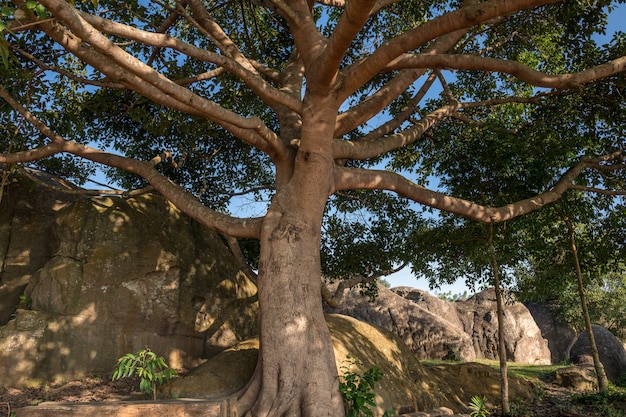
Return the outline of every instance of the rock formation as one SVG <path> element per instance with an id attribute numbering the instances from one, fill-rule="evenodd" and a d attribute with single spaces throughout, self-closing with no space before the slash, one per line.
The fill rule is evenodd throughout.
<path id="1" fill-rule="evenodd" d="M 256 334 L 256 290 L 218 236 L 183 215 L 159 195 L 145 194 L 131 198 L 85 197 L 52 191 L 24 180 L 6 186 L 0 206 L 0 311 L 0 347 L 0 385 L 13 385 L 27 379 L 68 379 L 86 374 L 110 372 L 121 355 L 149 346 L 175 367 L 191 367 L 202 357 L 210 356 Z"/>
<path id="2" fill-rule="evenodd" d="M 577 341 L 577 334 L 572 326 L 565 323 L 559 319 L 556 306 L 538 303 L 525 303 L 526 306 L 540 330 L 543 338 L 548 342 L 548 346 L 551 354 L 551 362 L 555 364 L 561 363 L 569 359 L 571 346 Z"/>
<path id="3" fill-rule="evenodd" d="M 371 303 L 367 297 L 360 295 L 358 289 L 349 290 L 344 296 L 341 305 L 335 309 L 327 307 L 326 312 L 345 314 L 385 328 L 397 334 L 419 358 L 450 359 L 469 361 L 478 358 L 497 359 L 497 328 L 495 294 L 492 289 L 477 294 L 466 301 L 460 301 L 451 303 L 440 299 L 424 291 L 408 287 L 399 287 L 391 290 L 379 285 L 378 299 Z M 512 361 L 534 364 L 544 364 L 551 363 L 551 356 L 547 343 L 526 307 L 518 302 L 511 301 L 505 305 L 506 346 L 508 359 Z"/>
<path id="4" fill-rule="evenodd" d="M 373 366 L 379 366 L 383 378 L 376 384 L 374 416 L 382 416 L 385 411 L 392 410 L 399 414 L 433 409 L 442 405 L 456 412 L 465 412 L 472 395 L 486 396 L 495 405 L 499 400 L 498 371 L 488 366 L 475 363 L 429 367 L 422 366 L 397 336 L 386 330 L 346 316 L 331 314 L 326 317 L 331 332 L 337 365 L 340 375 L 346 372 L 346 366 L 350 371 L 361 375 Z M 163 397 L 197 398 L 220 398 L 231 395 L 245 386 L 253 373 L 257 357 L 258 339 L 253 339 L 241 343 L 211 359 L 184 377 L 174 379 L 159 390 Z M 511 376 L 510 381 L 510 397 L 520 402 L 529 401 L 534 394 L 532 383 Z M 363 362 L 361 366 L 350 365 L 346 359 L 349 354 Z"/>
<path id="5" fill-rule="evenodd" d="M 460 321 L 456 313 L 449 309 L 446 302 L 435 297 L 430 296 L 427 292 L 406 288 L 403 293 L 420 294 L 419 300 L 403 297 L 383 286 L 379 286 L 378 297 L 374 302 L 370 302 L 369 298 L 361 294 L 358 289 L 347 290 L 339 306 L 335 308 L 326 307 L 326 312 L 347 315 L 386 329 L 398 335 L 418 358 L 459 359 L 467 361 L 476 359 L 470 336 L 464 332 Z"/>
<path id="6" fill-rule="evenodd" d="M 508 360 L 520 363 L 535 364 L 551 364 L 551 355 L 547 340 L 543 338 L 540 330 L 529 311 L 524 304 L 517 302 L 512 294 L 508 293 L 505 297 L 504 314 L 504 332 L 505 346 Z M 498 324 L 496 312 L 496 307 L 495 289 L 489 289 L 474 295 L 467 300 L 454 303 L 463 326 L 464 331 L 472 336 L 473 345 L 478 357 L 490 359 L 497 359 Z"/>
<path id="7" fill-rule="evenodd" d="M 617 382 L 622 375 L 626 374 L 626 351 L 620 340 L 609 331 L 603 327 L 598 325 L 592 325 L 592 329 L 600 361 L 603 365 L 609 381 L 613 382 Z M 588 334 L 586 331 L 580 335 L 570 351 L 570 359 L 572 363 L 582 365 L 593 365 L 593 358 L 591 352 Z"/>
<path id="8" fill-rule="evenodd" d="M 597 389 L 597 379 L 595 375 L 595 372 L 592 366 L 571 366 L 564 368 L 560 368 L 555 371 L 555 383 L 563 387 L 568 389 L 582 392 L 586 391 L 589 392 Z"/>

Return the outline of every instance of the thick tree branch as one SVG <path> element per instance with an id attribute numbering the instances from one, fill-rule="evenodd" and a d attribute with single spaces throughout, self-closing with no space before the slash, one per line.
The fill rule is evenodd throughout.
<path id="1" fill-rule="evenodd" d="M 415 95 L 410 99 L 406 107 L 404 108 L 394 117 L 375 129 L 369 132 L 357 141 L 371 142 L 379 139 L 399 128 L 416 112 L 416 108 L 419 103 L 429 91 L 437 76 L 433 73 L 426 80 Z"/>
<path id="2" fill-rule="evenodd" d="M 203 98 L 170 80 L 114 44 L 83 19 L 73 7 L 61 0 L 41 0 L 43 4 L 60 20 L 64 22 L 80 39 L 74 37 L 56 25 L 43 26 L 44 31 L 67 50 L 107 75 L 156 102 L 190 114 L 200 115 L 220 124 L 236 136 L 270 155 L 276 156 L 286 152 L 285 146 L 281 143 L 276 134 L 266 127 L 258 117 L 245 118 L 221 107 L 213 101 Z M 92 48 L 86 47 L 85 42 Z"/>
<path id="3" fill-rule="evenodd" d="M 84 47 L 84 43 L 88 44 L 107 58 L 110 62 L 135 75 L 145 82 L 155 87 L 164 94 L 183 103 L 217 122 L 222 121 L 241 128 L 254 129 L 259 127 L 260 120 L 246 119 L 222 108 L 214 102 L 195 95 L 191 91 L 176 84 L 122 49 L 104 36 L 80 16 L 78 11 L 62 0 L 42 0 L 42 4 L 45 6 L 77 36 L 82 40 L 79 45 Z M 106 73 L 107 69 L 101 65 L 95 67 L 99 70 Z M 155 36 L 168 36 L 160 34 L 151 34 Z M 76 53 L 76 48 L 73 48 L 72 53 Z M 159 96 L 155 101 L 159 102 Z"/>
<path id="4" fill-rule="evenodd" d="M 293 36 L 296 49 L 307 69 L 317 66 L 320 58 L 324 52 L 327 44 L 327 40 L 319 31 L 316 26 L 311 9 L 307 1 L 299 0 L 290 0 L 288 5 L 282 0 L 270 0 L 273 4 L 281 9 L 281 12 L 288 22 L 291 32 Z M 329 85 L 324 77 L 319 77 L 320 81 L 319 88 L 325 88 L 328 90 Z M 314 84 L 318 81 L 309 80 Z"/>
<path id="5" fill-rule="evenodd" d="M 316 82 L 321 82 L 330 85 L 336 81 L 336 77 L 345 54 L 355 37 L 366 23 L 375 4 L 376 0 L 352 0 L 347 2 L 343 13 L 330 37 L 323 54 L 318 62 L 320 70 L 319 78 Z"/>
<path id="6" fill-rule="evenodd" d="M 4 99 L 30 123 L 45 136 L 52 140 L 49 144 L 32 150 L 5 154 L 0 154 L 0 164 L 8 164 L 29 162 L 62 153 L 68 153 L 104 165 L 117 168 L 142 177 L 164 196 L 183 212 L 209 228 L 230 236 L 238 237 L 259 238 L 262 218 L 245 219 L 235 218 L 212 210 L 198 202 L 191 194 L 178 185 L 171 181 L 156 170 L 152 161 L 147 162 L 109 153 L 62 138 L 13 99 L 8 93 L 4 87 L 0 86 L 0 96 Z"/>
<path id="7" fill-rule="evenodd" d="M 233 41 L 228 36 L 217 23 L 213 20 L 201 1 L 197 0 L 187 0 L 194 17 L 194 20 L 209 33 L 211 38 L 225 55 L 232 58 L 248 71 L 255 72 L 254 68 L 240 51 Z M 184 9 L 180 11 L 184 13 Z"/>
<path id="8" fill-rule="evenodd" d="M 537 87 L 554 88 L 571 88 L 624 71 L 626 67 L 626 56 L 618 58 L 604 64 L 599 65 L 577 73 L 556 75 L 546 74 L 518 62 L 470 55 L 430 55 L 420 54 L 418 55 L 404 55 L 389 64 L 389 69 L 429 68 L 485 71 L 509 74 L 521 80 Z"/>
<path id="9" fill-rule="evenodd" d="M 342 96 L 348 97 L 361 86 L 377 74 L 385 69 L 389 63 L 409 51 L 414 50 L 437 38 L 449 33 L 468 28 L 487 22 L 495 18 L 536 6 L 552 3 L 559 0 L 494 0 L 466 6 L 433 19 L 415 28 L 400 35 L 386 43 L 364 60 L 352 65 L 342 72 L 345 81 L 342 87 Z"/>
<path id="10" fill-rule="evenodd" d="M 406 91 L 408 87 L 426 72 L 423 68 L 415 70 L 408 70 L 402 71 L 374 94 L 359 104 L 353 107 L 349 110 L 338 116 L 335 137 L 340 137 L 353 129 L 369 120 L 378 114 L 392 102 L 401 94 Z M 466 33 L 466 30 L 461 30 L 456 32 L 442 36 L 426 49 L 426 54 L 437 54 L 447 52 L 453 48 Z"/>
<path id="11" fill-rule="evenodd" d="M 431 127 L 438 122 L 449 117 L 469 122 L 474 122 L 459 114 L 458 110 L 471 108 L 495 106 L 510 103 L 539 103 L 542 98 L 561 93 L 540 93 L 532 97 L 509 97 L 475 102 L 461 103 L 455 102 L 447 106 L 434 111 L 418 121 L 411 127 L 401 132 L 385 137 L 380 137 L 387 131 L 398 126 L 407 119 L 413 112 L 413 108 L 408 108 L 399 114 L 398 118 L 391 119 L 387 123 L 367 134 L 360 140 L 354 141 L 336 140 L 333 145 L 338 159 L 366 159 L 380 154 L 375 152 L 388 152 L 416 141 Z M 412 101 L 419 99 L 417 95 Z"/>
<path id="12" fill-rule="evenodd" d="M 375 189 L 392 191 L 403 197 L 424 205 L 447 212 L 460 215 L 479 222 L 490 223 L 503 222 L 541 208 L 546 205 L 559 200 L 566 191 L 575 188 L 574 180 L 579 176 L 581 172 L 592 165 L 601 161 L 609 161 L 621 158 L 622 152 L 616 152 L 612 154 L 589 160 L 582 160 L 564 173 L 558 182 L 548 190 L 536 196 L 497 208 L 485 206 L 430 190 L 416 184 L 394 172 L 340 167 L 336 167 L 335 182 L 335 190 L 354 189 Z"/>
<path id="13" fill-rule="evenodd" d="M 356 142 L 343 140 L 335 140 L 333 143 L 333 155 L 335 159 L 357 159 L 361 160 L 373 157 L 407 145 L 417 140 L 425 132 L 437 122 L 453 115 L 462 106 L 459 104 L 453 104 L 434 111 L 423 118 L 418 122 L 404 131 L 399 133 L 388 136 L 383 139 L 370 142 L 360 141 Z"/>
<path id="14" fill-rule="evenodd" d="M 263 100 L 272 106 L 281 105 L 300 112 L 302 102 L 282 93 L 260 77 L 255 67 L 243 58 L 237 60 L 196 47 L 166 34 L 149 32 L 85 13 L 79 13 L 83 18 L 97 29 L 108 34 L 139 42 L 150 46 L 171 48 L 200 61 L 211 63 L 223 68 L 236 75 L 243 81 Z M 245 66 L 239 62 L 246 62 Z"/>

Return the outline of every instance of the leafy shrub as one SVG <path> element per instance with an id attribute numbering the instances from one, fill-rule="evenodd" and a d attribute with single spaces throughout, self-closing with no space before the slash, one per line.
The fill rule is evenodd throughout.
<path id="1" fill-rule="evenodd" d="M 603 392 L 576 394 L 572 394 L 572 400 L 576 403 L 594 406 L 594 408 L 600 412 L 602 416 L 609 417 L 623 417 L 624 415 L 623 411 L 614 407 L 613 403 L 621 403 L 626 401 L 626 390 L 613 388 Z"/>
<path id="2" fill-rule="evenodd" d="M 616 402 L 621 402 L 626 401 L 626 392 L 619 390 L 610 390 L 603 392 L 586 393 L 580 394 L 573 394 L 572 397 L 573 401 L 580 404 L 593 405 L 605 405 L 610 404 Z"/>
<path id="3" fill-rule="evenodd" d="M 139 387 L 140 391 L 146 395 L 146 397 L 151 397 L 156 401 L 157 390 L 158 386 L 169 380 L 177 375 L 176 371 L 168 367 L 163 357 L 159 357 L 147 347 L 135 354 L 129 353 L 119 358 L 115 369 L 112 376 L 112 380 L 129 377 L 135 375 L 140 378 L 140 383 Z"/>
<path id="4" fill-rule="evenodd" d="M 347 359 L 348 365 L 343 365 L 339 368 L 343 370 L 342 381 L 340 381 L 339 388 L 343 398 L 346 409 L 346 417 L 373 416 L 370 407 L 377 405 L 374 402 L 375 395 L 373 391 L 376 382 L 382 378 L 382 373 L 379 368 L 375 366 L 369 369 L 362 375 L 350 370 L 350 365 L 359 366 L 364 364 L 357 359 L 348 354 Z M 394 415 L 394 411 L 388 411 L 383 415 L 388 416 Z"/>

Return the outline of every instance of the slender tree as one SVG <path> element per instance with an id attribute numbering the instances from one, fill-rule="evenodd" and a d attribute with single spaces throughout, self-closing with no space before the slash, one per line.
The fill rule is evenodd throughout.
<path id="1" fill-rule="evenodd" d="M 566 303 L 570 299 L 577 299 L 577 313 L 588 336 L 600 391 L 605 391 L 609 388 L 605 371 L 600 359 L 592 329 L 592 321 L 586 289 L 594 283 L 604 283 L 603 277 L 623 271 L 623 266 L 619 260 L 619 248 L 624 242 L 615 242 L 615 231 L 607 227 L 606 220 L 612 217 L 611 212 L 620 209 L 605 198 L 574 198 L 574 193 L 544 213 L 538 213 L 544 223 L 539 234 L 535 236 L 529 236 L 526 243 L 529 248 L 529 266 L 535 270 L 533 282 L 531 284 L 525 275 L 521 273 L 518 285 L 522 297 L 528 297 L 528 293 L 541 292 L 541 301 L 551 301 L 557 304 Z M 539 238 L 542 248 L 538 249 L 533 242 Z M 571 276 L 571 280 L 562 278 Z M 610 290 L 609 286 L 602 291 Z"/>
<path id="2" fill-rule="evenodd" d="M 320 254 L 324 220 L 339 213 L 361 214 L 373 241 L 382 229 L 402 226 L 417 204 L 487 223 L 505 222 L 559 200 L 568 190 L 588 186 L 578 179 L 596 172 L 606 189 L 613 188 L 612 178 L 623 174 L 624 135 L 614 133 L 624 106 L 625 41 L 618 35 L 607 45 L 597 45 L 592 37 L 604 28 L 612 2 L 557 2 L 542 0 L 500 0 L 452 2 L 263 0 L 214 4 L 200 0 L 108 1 L 18 0 L 2 3 L 0 27 L 1 86 L 0 165 L 29 164 L 79 179 L 93 171 L 92 163 L 114 168 L 108 173 L 126 189 L 149 186 L 205 226 L 232 237 L 257 240 L 260 347 L 257 371 L 239 396 L 239 411 L 246 416 L 342 416 L 343 411 L 330 336 L 322 312 L 321 269 L 342 270 L 331 250 L 323 265 Z M 426 188 L 429 175 L 450 175 L 422 156 L 436 149 L 455 148 L 460 141 L 445 141 L 451 134 L 495 157 L 529 138 L 536 159 L 549 155 L 553 163 L 528 185 L 528 195 L 496 207 L 479 203 L 475 197 L 463 198 Z M 585 143 L 572 139 L 561 143 L 557 152 L 546 154 L 558 138 L 545 133 L 575 131 L 592 115 L 568 111 L 557 121 L 555 108 L 571 108 L 591 102 L 616 113 L 612 121 L 597 112 L 597 135 Z M 393 249 L 367 264 L 367 252 L 353 265 L 370 277 L 414 255 L 407 245 L 406 256 Z M 553 116 L 516 132 L 510 118 L 498 123 L 489 116 L 492 109 L 524 108 L 517 113 L 536 121 L 542 111 Z M 234 217 L 231 198 L 244 195 L 268 202 L 266 211 Z M 478 126 L 484 131 L 507 129 L 512 135 L 506 140 L 471 135 Z M 392 231 L 408 243 L 413 229 Z M 479 196 L 482 183 L 467 179 Z M 437 91 L 442 91 L 441 100 L 425 100 Z M 380 221 L 383 211 L 392 221 Z"/>
<path id="3" fill-rule="evenodd" d="M 489 224 L 487 242 L 489 249 L 489 256 L 491 259 L 491 263 L 496 300 L 498 325 L 498 353 L 500 366 L 501 396 L 502 413 L 506 414 L 510 413 L 509 389 L 509 385 L 507 369 L 507 359 L 504 328 L 504 310 L 503 305 L 502 290 L 500 282 L 499 267 L 495 247 L 493 241 L 493 224 Z"/>
<path id="4" fill-rule="evenodd" d="M 566 217 L 562 217 L 567 229 L 575 270 L 577 286 L 580 300 L 581 310 L 582 310 L 591 351 L 598 382 L 598 388 L 600 392 L 606 392 L 608 389 L 608 379 L 603 365 L 599 358 L 599 354 L 595 340 L 588 310 L 586 296 L 582 276 L 582 272 L 578 256 L 574 227 L 570 219 Z"/>

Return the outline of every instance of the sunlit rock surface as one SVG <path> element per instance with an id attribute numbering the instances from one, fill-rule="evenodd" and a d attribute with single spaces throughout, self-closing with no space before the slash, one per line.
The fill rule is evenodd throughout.
<path id="1" fill-rule="evenodd" d="M 69 379 L 87 374 L 111 372 L 119 356 L 148 346 L 177 368 L 195 366 L 200 358 L 210 356 L 256 334 L 256 290 L 219 237 L 183 215 L 159 195 L 146 194 L 130 198 L 104 197 L 87 197 L 56 192 L 26 180 L 6 185 L 0 206 L 0 323 L 0 385 L 12 385 L 30 379 Z"/>
<path id="2" fill-rule="evenodd" d="M 397 334 L 419 358 L 470 361 L 478 358 L 497 359 L 497 324 L 495 294 L 492 289 L 477 294 L 467 300 L 452 302 L 442 300 L 424 291 L 408 287 L 401 287 L 389 289 L 379 285 L 377 299 L 373 302 L 357 289 L 347 290 L 339 307 L 335 308 L 325 307 L 326 312 L 344 314 L 385 328 Z M 505 306 L 505 338 L 508 360 L 532 364 L 551 364 L 551 354 L 547 341 L 543 336 L 541 330 L 526 307 L 515 300 L 509 300 Z"/>

